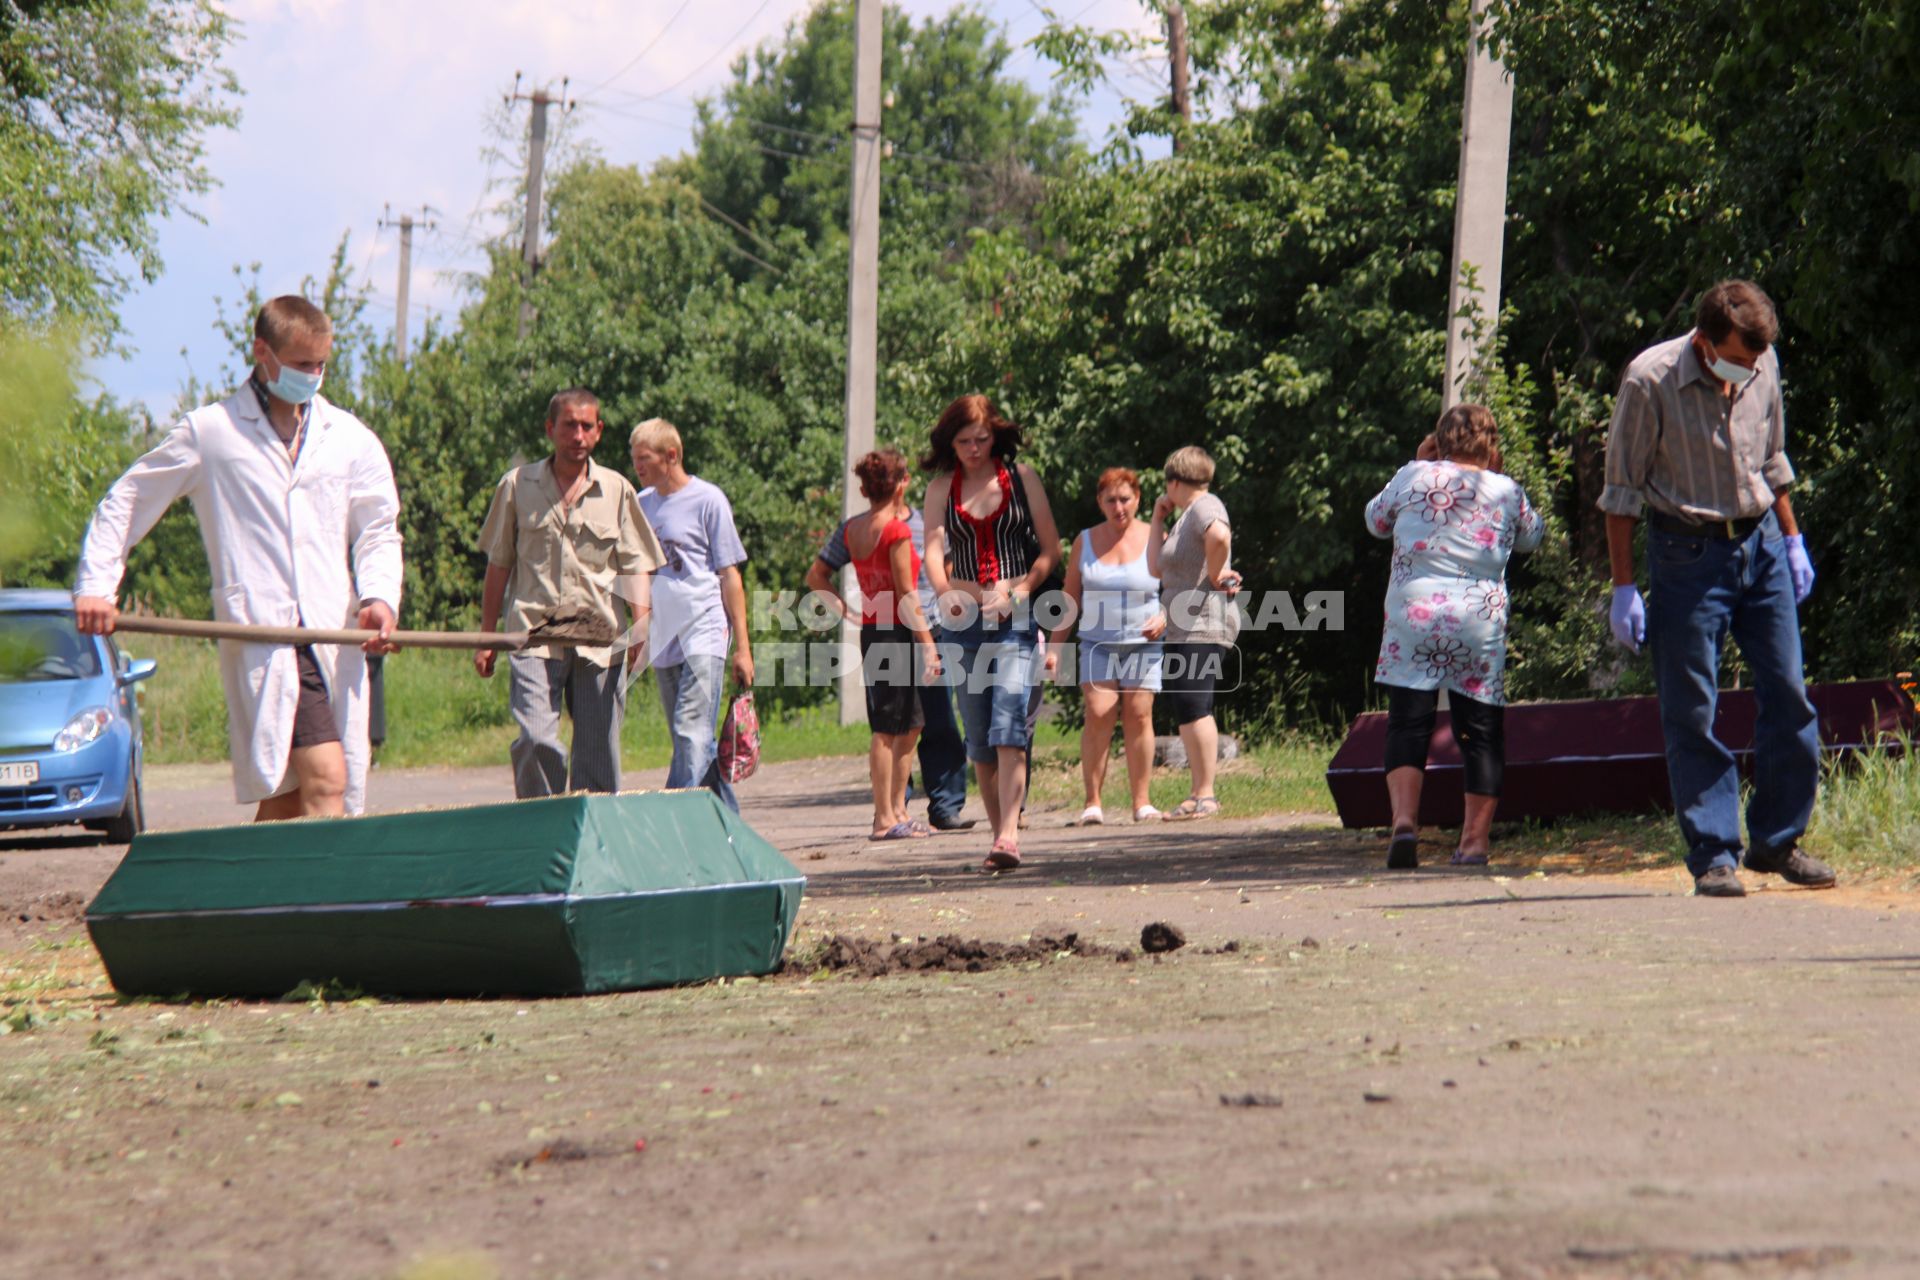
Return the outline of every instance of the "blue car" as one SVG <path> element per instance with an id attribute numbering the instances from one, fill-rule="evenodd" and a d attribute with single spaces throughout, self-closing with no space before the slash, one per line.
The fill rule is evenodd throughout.
<path id="1" fill-rule="evenodd" d="M 0 590 L 0 831 L 79 823 L 103 834 L 108 843 L 125 843 L 144 828 L 141 785 L 143 753 L 139 707 L 134 686 L 156 672 L 155 660 L 129 660 L 110 637 L 81 635 L 75 626 L 70 595 L 59 590 Z"/>

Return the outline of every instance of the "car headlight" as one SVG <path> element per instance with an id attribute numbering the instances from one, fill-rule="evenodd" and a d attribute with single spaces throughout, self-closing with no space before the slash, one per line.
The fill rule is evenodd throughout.
<path id="1" fill-rule="evenodd" d="M 69 752 L 74 751 L 98 739 L 106 732 L 113 719 L 111 712 L 106 707 L 93 707 L 81 711 L 55 736 L 52 749 L 57 752 Z"/>

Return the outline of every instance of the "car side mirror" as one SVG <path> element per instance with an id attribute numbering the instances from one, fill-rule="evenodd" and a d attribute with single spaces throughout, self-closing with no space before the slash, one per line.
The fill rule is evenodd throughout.
<path id="1" fill-rule="evenodd" d="M 124 685 L 131 684 L 147 679 L 156 673 L 158 666 L 157 659 L 134 659 L 129 662 L 125 670 L 119 677 L 120 683 Z"/>

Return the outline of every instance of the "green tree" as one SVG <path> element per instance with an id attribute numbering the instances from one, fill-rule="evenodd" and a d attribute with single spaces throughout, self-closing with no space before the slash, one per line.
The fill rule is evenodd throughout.
<path id="1" fill-rule="evenodd" d="M 1273 68 L 1258 106 L 1192 130 L 1186 150 L 1168 162 L 1127 160 L 1055 186 L 1043 211 L 1044 249 L 1034 253 L 1003 238 L 976 245 L 964 273 L 977 292 L 969 330 L 937 360 L 934 382 L 993 393 L 1029 427 L 1065 533 L 1093 521 L 1092 484 L 1105 465 L 1131 465 L 1157 487 L 1159 463 L 1179 445 L 1202 443 L 1221 463 L 1215 486 L 1234 519 L 1236 563 L 1254 590 L 1346 592 L 1346 631 L 1246 633 L 1247 685 L 1224 709 L 1243 727 L 1364 701 L 1379 633 L 1370 623 L 1385 586 L 1386 562 L 1360 520 L 1361 507 L 1411 454 L 1438 412 L 1461 62 L 1440 56 L 1457 15 L 1435 8 L 1359 2 L 1334 9 L 1309 1 L 1265 5 L 1270 22 L 1245 24 L 1254 48 Z"/>
<path id="2" fill-rule="evenodd" d="M 949 250 L 960 250 L 967 230 L 1025 224 L 1051 178 L 1072 170 L 1081 156 L 1071 110 L 1061 98 L 1046 101 L 1006 71 L 1013 51 L 982 12 L 962 7 L 919 23 L 890 6 L 883 17 L 882 87 L 892 104 L 883 113 L 883 134 L 893 152 L 883 163 L 882 226 L 886 235 L 934 236 Z M 849 207 L 854 43 L 850 0 L 830 0 L 791 24 L 785 38 L 735 62 L 732 81 L 716 99 L 701 103 L 694 148 L 683 173 L 711 205 L 772 239 L 796 234 L 809 244 L 820 244 L 830 229 L 845 230 Z"/>
<path id="3" fill-rule="evenodd" d="M 0 241 L 0 307 L 15 320 L 41 324 L 63 319 L 78 322 L 89 340 L 108 340 L 117 329 L 116 302 L 134 275 L 151 282 L 160 272 L 157 224 L 211 188 L 215 179 L 204 164 L 206 133 L 236 123 L 236 83 L 218 61 L 233 33 L 233 23 L 209 0 L 15 0 L 0 6 L 0 219 L 8 229 Z"/>

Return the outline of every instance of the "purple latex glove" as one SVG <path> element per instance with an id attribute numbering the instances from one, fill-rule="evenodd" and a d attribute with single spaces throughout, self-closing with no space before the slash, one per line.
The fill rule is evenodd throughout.
<path id="1" fill-rule="evenodd" d="M 1815 572 L 1805 549 L 1803 535 L 1795 534 L 1785 538 L 1788 563 L 1796 603 L 1803 602 L 1811 592 L 1815 579 Z"/>
<path id="2" fill-rule="evenodd" d="M 1646 619 L 1644 604 L 1635 584 L 1614 587 L 1610 611 L 1610 624 L 1613 636 L 1620 644 L 1637 654 L 1645 639 Z"/>

